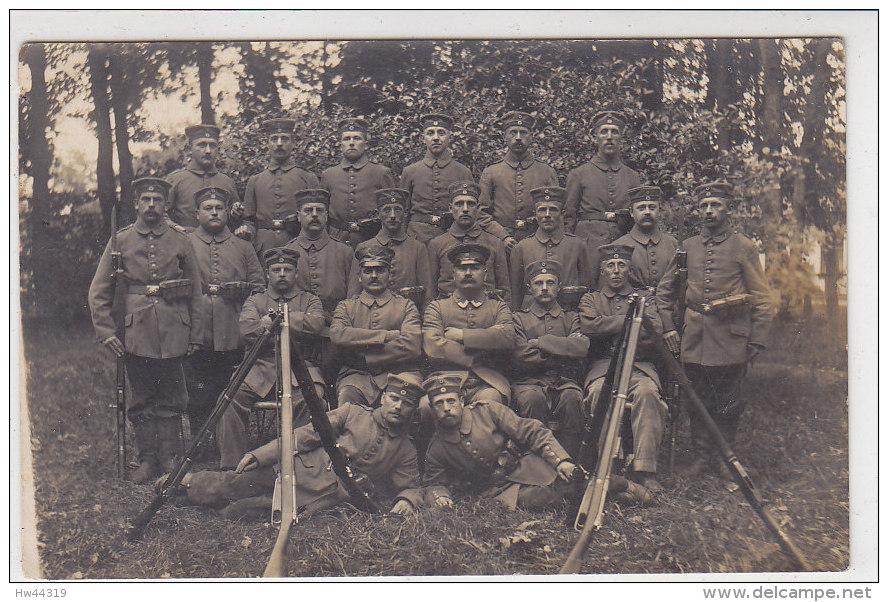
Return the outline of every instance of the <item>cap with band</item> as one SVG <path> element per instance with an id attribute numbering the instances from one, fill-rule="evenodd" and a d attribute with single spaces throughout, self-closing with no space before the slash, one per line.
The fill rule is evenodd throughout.
<path id="1" fill-rule="evenodd" d="M 347 118 L 340 120 L 337 127 L 337 131 L 341 134 L 348 131 L 353 131 L 360 132 L 366 135 L 369 130 L 369 124 L 364 118 Z"/>
<path id="2" fill-rule="evenodd" d="M 604 125 L 613 125 L 622 130 L 626 125 L 626 117 L 620 112 L 607 110 L 596 113 L 592 118 L 592 129 L 595 130 Z"/>
<path id="3" fill-rule="evenodd" d="M 137 196 L 145 192 L 157 192 L 166 196 L 171 188 L 171 184 L 164 179 L 155 177 L 143 177 L 137 179 L 132 182 L 134 193 Z"/>
<path id="4" fill-rule="evenodd" d="M 294 193 L 294 198 L 298 208 L 307 203 L 319 203 L 329 207 L 330 193 L 324 189 L 304 189 Z"/>
<path id="5" fill-rule="evenodd" d="M 387 247 L 379 244 L 374 244 L 358 248 L 355 253 L 356 258 L 360 267 L 384 266 L 390 268 L 394 257 L 394 251 Z"/>
<path id="6" fill-rule="evenodd" d="M 561 277 L 562 267 L 560 263 L 556 261 L 548 259 L 544 259 L 530 263 L 525 269 L 525 282 L 529 283 L 537 276 L 543 274 L 552 274 L 560 281 Z"/>
<path id="7" fill-rule="evenodd" d="M 431 401 L 436 397 L 444 394 L 453 393 L 459 394 L 462 389 L 463 381 L 463 377 L 457 373 L 437 373 L 429 376 L 423 383 L 423 388 Z"/>
<path id="8" fill-rule="evenodd" d="M 453 266 L 485 265 L 490 258 L 491 252 L 489 248 L 484 245 L 476 243 L 463 243 L 455 246 L 446 252 L 446 256 Z"/>
<path id="9" fill-rule="evenodd" d="M 207 200 L 219 200 L 228 205 L 230 201 L 230 196 L 228 191 L 222 188 L 214 186 L 210 186 L 199 189 L 194 196 L 196 205 L 200 208 L 201 203 Z"/>
<path id="10" fill-rule="evenodd" d="M 699 201 L 708 198 L 719 198 L 729 202 L 733 201 L 732 186 L 729 182 L 722 180 L 717 180 L 711 182 L 705 183 L 698 186 L 695 190 L 695 195 Z"/>
<path id="11" fill-rule="evenodd" d="M 553 186 L 546 186 L 533 189 L 530 192 L 534 204 L 547 201 L 556 202 L 563 205 L 566 197 L 566 189 L 561 187 Z"/>
<path id="12" fill-rule="evenodd" d="M 448 115 L 435 113 L 431 113 L 429 114 L 425 114 L 420 117 L 420 121 L 421 129 L 424 130 L 430 127 L 443 127 L 449 131 L 453 129 L 454 119 Z"/>
<path id="13" fill-rule="evenodd" d="M 652 201 L 659 202 L 662 197 L 662 191 L 659 187 L 653 186 L 641 186 L 630 189 L 627 192 L 631 203 L 646 201 Z"/>
<path id="14" fill-rule="evenodd" d="M 505 129 L 512 126 L 519 126 L 531 129 L 535 127 L 536 119 L 528 113 L 520 111 L 513 111 L 506 114 L 502 119 L 502 128 Z"/>
<path id="15" fill-rule="evenodd" d="M 381 208 L 385 206 L 394 204 L 402 206 L 406 211 L 410 194 L 407 190 L 399 188 L 384 188 L 386 189 L 381 189 L 376 192 L 376 200 L 377 208 Z"/>
<path id="16" fill-rule="evenodd" d="M 209 124 L 203 124 L 190 126 L 185 129 L 185 134 L 190 141 L 207 138 L 217 140 L 220 138 L 220 129 L 218 126 Z"/>
<path id="17" fill-rule="evenodd" d="M 477 200 L 480 198 L 481 190 L 479 186 L 472 181 L 466 180 L 452 182 L 448 188 L 450 200 L 452 201 L 461 196 L 468 196 Z"/>
<path id="18" fill-rule="evenodd" d="M 291 135 L 295 132 L 296 121 L 292 119 L 280 118 L 266 120 L 262 124 L 263 131 L 269 134 L 282 133 Z"/>
<path id="19" fill-rule="evenodd" d="M 631 245 L 615 244 L 606 244 L 598 247 L 598 251 L 601 262 L 617 259 L 621 259 L 630 262 L 634 249 Z"/>
<path id="20" fill-rule="evenodd" d="M 269 267 L 275 264 L 284 263 L 297 266 L 299 255 L 297 251 L 295 250 L 283 247 L 269 249 L 263 253 L 263 258 L 265 265 Z"/>
<path id="21" fill-rule="evenodd" d="M 425 393 L 425 390 L 421 380 L 416 373 L 406 372 L 401 373 L 389 373 L 385 391 L 391 393 L 398 395 L 411 401 L 417 405 Z"/>

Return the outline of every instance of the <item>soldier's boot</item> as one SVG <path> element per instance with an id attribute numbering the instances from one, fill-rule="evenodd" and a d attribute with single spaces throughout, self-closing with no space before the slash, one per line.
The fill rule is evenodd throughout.
<path id="1" fill-rule="evenodd" d="M 158 476 L 161 472 L 157 457 L 158 449 L 157 431 L 155 419 L 149 418 L 132 424 L 139 452 L 139 465 L 130 476 L 131 480 L 136 483 L 145 483 Z"/>
<path id="2" fill-rule="evenodd" d="M 181 416 L 174 416 L 172 417 L 164 417 L 156 419 L 157 428 L 158 450 L 158 460 L 164 472 L 172 472 L 176 470 L 181 459 L 182 453 L 181 428 Z"/>

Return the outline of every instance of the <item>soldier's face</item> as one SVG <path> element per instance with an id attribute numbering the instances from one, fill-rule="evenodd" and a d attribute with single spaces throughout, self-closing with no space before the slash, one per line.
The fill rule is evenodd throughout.
<path id="1" fill-rule="evenodd" d="M 294 144 L 294 140 L 292 135 L 283 133 L 277 133 L 269 135 L 268 142 L 271 154 L 277 160 L 281 162 L 289 158 L 292 152 Z"/>
<path id="2" fill-rule="evenodd" d="M 610 259 L 601 263 L 602 274 L 606 277 L 606 281 L 612 290 L 618 290 L 622 288 L 628 277 L 629 267 L 628 262 L 622 259 Z"/>
<path id="3" fill-rule="evenodd" d="M 340 139 L 340 148 L 343 155 L 347 160 L 354 162 L 361 158 L 365 153 L 367 149 L 367 138 L 363 132 L 347 131 L 341 134 Z"/>
<path id="4" fill-rule="evenodd" d="M 704 199 L 699 203 L 698 207 L 703 219 L 704 224 L 711 229 L 718 229 L 726 223 L 728 216 L 728 207 L 726 202 L 722 199 L 714 197 Z"/>
<path id="5" fill-rule="evenodd" d="M 475 223 L 477 219 L 480 206 L 478 200 L 472 197 L 466 196 L 458 196 L 451 201 L 451 213 L 455 222 L 465 229 L 471 228 Z"/>
<path id="6" fill-rule="evenodd" d="M 388 288 L 391 276 L 390 267 L 380 264 L 378 265 L 365 265 L 361 266 L 359 276 L 359 281 L 363 289 L 373 295 L 379 295 Z"/>
<path id="7" fill-rule="evenodd" d="M 228 219 L 227 208 L 223 201 L 216 199 L 209 199 L 202 202 L 198 210 L 198 221 L 200 226 L 206 231 L 213 234 L 220 232 L 224 229 Z"/>
<path id="8" fill-rule="evenodd" d="M 595 135 L 598 146 L 599 152 L 606 156 L 615 156 L 619 154 L 621 150 L 622 138 L 621 130 L 618 126 L 610 124 L 604 124 L 597 129 Z"/>
<path id="9" fill-rule="evenodd" d="M 524 154 L 528 149 L 530 144 L 531 134 L 530 130 L 526 127 L 516 125 L 508 127 L 505 131 L 505 139 L 507 148 L 515 154 L 520 155 Z"/>
<path id="10" fill-rule="evenodd" d="M 413 399 L 391 391 L 384 391 L 381 397 L 381 407 L 383 418 L 388 424 L 395 425 L 399 425 L 409 421 L 417 405 Z"/>
<path id="11" fill-rule="evenodd" d="M 453 266 L 455 287 L 461 290 L 477 290 L 484 284 L 487 270 L 485 265 L 477 263 L 461 264 Z"/>
<path id="12" fill-rule="evenodd" d="M 435 156 L 439 155 L 450 146 L 451 139 L 451 135 L 450 131 L 443 127 L 432 126 L 427 128 L 423 132 L 423 138 L 426 148 Z"/>
<path id="13" fill-rule="evenodd" d="M 301 228 L 312 234 L 320 233 L 326 228 L 328 219 L 327 207 L 322 203 L 304 203 L 301 207 L 298 214 Z"/>
<path id="14" fill-rule="evenodd" d="M 533 278 L 529 285 L 530 293 L 537 302 L 543 304 L 549 304 L 556 300 L 560 290 L 560 286 L 557 278 L 552 274 L 539 274 Z"/>
<path id="15" fill-rule="evenodd" d="M 562 212 L 560 204 L 550 201 L 544 201 L 537 204 L 535 208 L 535 215 L 540 228 L 545 232 L 551 232 L 557 229 L 562 223 Z"/>
<path id="16" fill-rule="evenodd" d="M 214 167 L 219 154 L 219 144 L 217 140 L 210 138 L 199 138 L 191 142 L 191 149 L 192 156 L 201 168 L 206 169 L 210 169 Z"/>
<path id="17" fill-rule="evenodd" d="M 267 276 L 269 285 L 273 287 L 276 291 L 284 293 L 290 291 L 295 285 L 297 273 L 296 267 L 289 263 L 275 263 L 267 267 Z"/>
<path id="18" fill-rule="evenodd" d="M 136 200 L 135 205 L 138 214 L 142 221 L 150 225 L 158 223 L 164 217 L 166 210 L 166 199 L 163 193 L 147 191 L 139 194 Z"/>
<path id="19" fill-rule="evenodd" d="M 437 423 L 444 428 L 454 428 L 459 426 L 464 409 L 463 401 L 457 393 L 453 392 L 438 395 L 433 398 L 430 404 L 434 412 Z"/>
<path id="20" fill-rule="evenodd" d="M 406 217 L 406 213 L 403 207 L 399 204 L 390 204 L 382 206 L 379 210 L 379 216 L 383 226 L 389 234 L 395 234 L 399 233 Z"/>
<path id="21" fill-rule="evenodd" d="M 655 201 L 640 201 L 632 204 L 632 216 L 636 224 L 643 228 L 647 229 L 651 228 L 656 224 L 659 217 L 659 203 Z"/>

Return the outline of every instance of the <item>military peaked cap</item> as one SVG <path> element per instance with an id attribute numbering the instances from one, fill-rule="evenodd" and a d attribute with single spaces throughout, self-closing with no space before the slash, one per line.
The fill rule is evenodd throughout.
<path id="1" fill-rule="evenodd" d="M 218 126 L 210 124 L 203 124 L 199 125 L 190 126 L 185 129 L 185 133 L 188 139 L 191 141 L 204 138 L 208 138 L 216 140 L 220 139 L 220 129 Z"/>
<path id="2" fill-rule="evenodd" d="M 630 245 L 618 244 L 607 244 L 598 247 L 598 252 L 600 257 L 600 261 L 603 262 L 615 259 L 622 259 L 626 261 L 630 261 L 633 253 L 634 248 Z"/>
<path id="3" fill-rule="evenodd" d="M 442 127 L 448 130 L 452 130 L 454 122 L 453 118 L 444 114 L 431 113 L 422 115 L 420 119 L 421 129 L 424 130 L 429 127 Z"/>
<path id="4" fill-rule="evenodd" d="M 561 187 L 553 186 L 546 186 L 536 188 L 530 191 L 531 196 L 534 203 L 538 203 L 548 201 L 552 201 L 563 205 L 566 195 L 566 189 Z"/>
<path id="5" fill-rule="evenodd" d="M 283 247 L 279 247 L 270 249 L 264 252 L 263 257 L 266 266 L 270 267 L 275 264 L 282 263 L 292 264 L 293 266 L 297 266 L 299 255 L 297 251 L 295 250 Z"/>
<path id="6" fill-rule="evenodd" d="M 341 134 L 347 131 L 355 131 L 360 132 L 366 135 L 369 130 L 369 124 L 365 119 L 359 118 L 344 118 L 338 123 L 337 130 Z"/>
<path id="7" fill-rule="evenodd" d="M 530 283 L 532 279 L 541 274 L 552 274 L 560 281 L 561 277 L 562 267 L 560 263 L 556 261 L 547 259 L 543 259 L 530 263 L 525 269 L 525 282 Z"/>
<path id="8" fill-rule="evenodd" d="M 417 404 L 425 393 L 421 379 L 414 373 L 404 372 L 399 374 L 389 373 L 385 391 L 401 396 Z"/>
<path id="9" fill-rule="evenodd" d="M 490 257 L 491 253 L 490 249 L 484 245 L 476 243 L 463 243 L 455 246 L 448 251 L 446 255 L 448 259 L 454 266 L 463 265 L 485 265 Z"/>
<path id="10" fill-rule="evenodd" d="M 171 184 L 164 179 L 155 177 L 142 177 L 133 181 L 132 184 L 135 196 L 137 197 L 144 192 L 158 192 L 166 196 L 171 188 Z"/>
<path id="11" fill-rule="evenodd" d="M 706 183 L 698 186 L 695 190 L 695 194 L 699 202 L 707 198 L 718 198 L 723 199 L 729 202 L 733 201 L 732 189 L 732 185 L 724 180 L 718 180 Z"/>
<path id="12" fill-rule="evenodd" d="M 627 193 L 631 203 L 643 201 L 654 201 L 659 202 L 662 196 L 662 192 L 660 188 L 655 186 L 641 186 L 630 189 Z"/>
<path id="13" fill-rule="evenodd" d="M 215 200 L 219 200 L 228 205 L 230 201 L 230 196 L 227 190 L 214 186 L 209 186 L 199 189 L 194 195 L 196 204 L 199 208 L 203 201 L 212 199 Z"/>
<path id="14" fill-rule="evenodd" d="M 330 199 L 330 193 L 324 189 L 304 189 L 294 193 L 294 198 L 298 207 L 300 207 L 306 203 L 321 203 L 328 207 Z"/>
<path id="15" fill-rule="evenodd" d="M 481 190 L 479 186 L 472 181 L 466 180 L 452 182 L 448 188 L 449 196 L 451 201 L 460 196 L 469 196 L 477 200 L 480 198 Z"/>
<path id="16" fill-rule="evenodd" d="M 607 110 L 596 113 L 592 118 L 592 129 L 596 130 L 603 125 L 614 125 L 622 130 L 626 125 L 626 118 L 622 113 Z"/>
<path id="17" fill-rule="evenodd" d="M 423 388 L 431 401 L 438 396 L 449 393 L 461 393 L 463 382 L 463 377 L 458 373 L 436 373 L 429 376 L 423 383 Z"/>
<path id="18" fill-rule="evenodd" d="M 376 198 L 377 207 L 381 208 L 387 205 L 396 204 L 402 206 L 406 211 L 410 192 L 400 188 L 385 188 L 377 191 Z"/>
<path id="19" fill-rule="evenodd" d="M 536 120 L 533 116 L 528 113 L 520 111 L 513 111 L 506 114 L 502 119 L 502 128 L 505 129 L 512 126 L 521 126 L 530 129 L 534 128 Z"/>
<path id="20" fill-rule="evenodd" d="M 361 267 L 373 265 L 378 265 L 383 264 L 390 267 L 394 257 L 394 251 L 387 247 L 379 244 L 373 244 L 357 249 L 355 254 L 356 259 Z"/>
<path id="21" fill-rule="evenodd" d="M 292 119 L 280 118 L 266 120 L 262 124 L 262 128 L 266 133 L 271 134 L 276 133 L 293 134 L 295 130 L 296 121 Z"/>

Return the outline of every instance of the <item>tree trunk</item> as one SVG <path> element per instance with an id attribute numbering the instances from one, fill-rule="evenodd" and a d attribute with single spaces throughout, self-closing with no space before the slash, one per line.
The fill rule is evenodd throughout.
<path id="1" fill-rule="evenodd" d="M 132 184 L 134 178 L 133 167 L 133 160 L 129 145 L 128 119 L 129 99 L 126 73 L 130 62 L 123 49 L 117 46 L 109 58 L 111 75 L 110 83 L 111 91 L 111 100 L 114 116 L 114 128 L 119 168 L 120 190 L 120 197 L 119 218 L 121 223 L 130 223 L 135 218 L 133 204 L 134 196 Z"/>
<path id="2" fill-rule="evenodd" d="M 241 84 L 241 92 L 243 96 L 244 116 L 248 122 L 267 112 L 281 110 L 281 100 L 277 89 L 276 76 L 277 65 L 265 53 L 268 49 L 266 44 L 262 52 L 254 51 L 250 42 L 242 42 L 240 46 L 245 76 Z"/>
<path id="3" fill-rule="evenodd" d="M 732 49 L 732 41 L 725 39 L 717 39 L 708 41 L 707 48 L 707 72 L 709 79 L 706 99 L 704 105 L 722 116 L 717 123 L 717 145 L 719 151 L 727 151 L 730 147 L 730 129 L 728 121 L 724 118 L 729 106 L 733 102 Z"/>
<path id="4" fill-rule="evenodd" d="M 197 53 L 197 60 L 200 90 L 200 103 L 202 119 L 202 124 L 215 124 L 215 119 L 211 92 L 212 70 L 212 66 L 214 55 L 214 51 L 212 43 L 207 42 L 198 44 Z"/>
<path id="5" fill-rule="evenodd" d="M 763 146 L 769 148 L 772 154 L 781 152 L 784 129 L 784 112 L 783 103 L 784 75 L 779 54 L 779 40 L 765 39 L 759 39 L 758 43 L 763 73 L 762 104 L 761 121 L 758 128 L 761 136 Z"/>
<path id="6" fill-rule="evenodd" d="M 103 244 L 110 236 L 111 209 L 117 201 L 113 163 L 113 142 L 110 115 L 110 106 L 108 86 L 107 49 L 104 45 L 94 45 L 89 47 L 88 56 L 92 99 L 95 107 L 93 115 L 95 120 L 98 145 L 97 170 L 97 192 L 103 218 L 103 227 L 97 238 L 98 244 Z M 118 228 L 125 225 L 118 220 Z"/>
<path id="7" fill-rule="evenodd" d="M 642 98 L 642 106 L 645 111 L 656 111 L 661 108 L 663 95 L 663 68 L 664 48 L 665 40 L 651 40 L 648 44 L 645 55 L 648 60 L 642 72 L 642 78 L 645 84 L 646 89 Z"/>
<path id="8" fill-rule="evenodd" d="M 824 278 L 826 314 L 828 318 L 839 316 L 838 307 L 839 258 L 839 245 L 832 235 L 828 235 L 825 240 L 821 250 L 821 259 Z"/>

